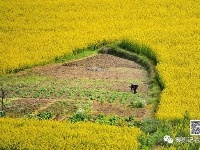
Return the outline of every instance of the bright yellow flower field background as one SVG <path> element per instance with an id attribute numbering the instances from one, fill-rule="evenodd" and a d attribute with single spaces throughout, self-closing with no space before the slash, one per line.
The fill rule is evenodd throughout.
<path id="1" fill-rule="evenodd" d="M 151 47 L 156 52 L 159 62 L 157 68 L 166 86 L 161 96 L 161 101 L 156 116 L 165 119 L 182 118 L 186 110 L 194 118 L 200 118 L 200 22 L 200 1 L 196 0 L 144 0 L 140 1 L 136 0 L 25 0 L 0 0 L 0 73 L 5 72 L 26 66 L 30 66 L 47 62 L 52 60 L 57 56 L 61 56 L 77 48 L 85 47 L 92 43 L 105 40 L 118 40 L 126 38 Z"/>
<path id="2" fill-rule="evenodd" d="M 36 150 L 34 149 L 43 150 L 62 150 L 67 149 L 73 150 L 86 149 L 90 149 L 94 150 L 99 149 L 128 149 L 126 150 L 135 149 L 139 148 L 139 144 L 137 140 L 137 136 L 142 133 L 138 128 L 122 127 L 113 126 L 107 125 L 101 125 L 93 123 L 81 123 L 81 122 L 73 124 L 74 123 L 62 123 L 54 121 L 46 121 L 18 119 L 11 119 L 7 118 L 5 119 L 0 119 L 0 147 L 3 149 L 23 149 Z"/>

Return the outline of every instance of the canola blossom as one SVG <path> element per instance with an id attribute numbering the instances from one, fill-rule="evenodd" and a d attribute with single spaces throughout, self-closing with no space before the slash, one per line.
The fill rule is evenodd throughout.
<path id="1" fill-rule="evenodd" d="M 0 72 L 5 73 L 20 68 L 42 64 L 53 60 L 55 57 L 70 53 L 75 49 L 85 47 L 93 43 L 97 43 L 104 40 L 115 40 L 128 39 L 151 47 L 155 52 L 158 58 L 159 62 L 156 68 L 163 81 L 165 84 L 165 88 L 162 93 L 156 116 L 162 119 L 167 119 L 182 118 L 187 111 L 193 119 L 200 118 L 200 100 L 200 8 L 200 1 L 194 0 L 147 0 L 143 1 L 131 0 L 53 0 L 8 0 L 10 1 L 2 0 L 0 2 L 0 66 Z"/>
<path id="2" fill-rule="evenodd" d="M 136 149 L 140 146 L 137 140 L 137 136 L 142 132 L 136 128 L 122 127 L 94 124 L 96 123 L 74 123 L 76 124 L 60 122 L 52 121 L 45 121 L 18 119 L 12 119 L 6 118 L 4 119 L 0 119 L 0 149 L 30 149 L 28 150 L 36 149 L 40 150 L 49 149 L 57 149 L 55 150 L 64 149 L 124 149 Z"/>

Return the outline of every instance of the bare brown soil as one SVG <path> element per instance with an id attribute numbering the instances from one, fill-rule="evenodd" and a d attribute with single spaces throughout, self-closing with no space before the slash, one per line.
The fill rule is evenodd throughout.
<path id="1" fill-rule="evenodd" d="M 141 75 L 144 76 L 144 74 L 140 74 L 137 69 L 142 69 L 142 67 L 132 61 L 131 61 L 114 56 L 106 54 L 99 54 L 99 55 L 91 57 L 81 60 L 62 64 L 62 65 L 59 64 L 47 66 L 43 66 L 35 68 L 34 67 L 34 71 L 46 74 L 46 75 L 55 77 L 60 78 L 64 78 L 62 77 L 74 79 L 79 78 L 101 79 L 116 79 L 120 80 L 128 79 L 141 78 Z"/>
<path id="2" fill-rule="evenodd" d="M 130 108 L 126 105 L 121 104 L 117 103 L 103 103 L 95 102 L 94 100 L 93 105 L 93 113 L 96 114 L 101 114 L 112 115 L 116 115 L 124 117 L 133 116 L 138 119 L 142 120 L 143 119 L 149 115 L 151 114 L 148 114 L 149 112 L 148 108 L 140 108 L 134 109 Z"/>
<path id="3" fill-rule="evenodd" d="M 26 114 L 32 113 L 32 112 L 37 110 L 47 105 L 53 101 L 50 99 L 41 99 L 27 98 L 23 98 L 21 99 L 16 100 L 11 104 L 10 104 L 5 107 L 5 110 L 11 118 L 13 116 L 15 117 L 22 116 Z"/>
<path id="4" fill-rule="evenodd" d="M 132 61 L 114 56 L 106 54 L 98 54 L 98 55 L 90 57 L 80 60 L 62 64 L 58 64 L 46 66 L 42 66 L 34 68 L 32 71 L 36 73 L 43 74 L 54 77 L 58 78 L 77 79 L 90 79 L 99 80 L 99 79 L 109 82 L 107 83 L 112 82 L 113 86 L 108 89 L 109 90 L 114 90 L 128 92 L 130 91 L 130 88 L 128 87 L 131 83 L 135 82 L 139 84 L 138 91 L 141 93 L 147 93 L 149 89 L 148 88 L 147 84 L 146 84 L 148 80 L 148 75 L 146 71 L 138 64 Z"/>

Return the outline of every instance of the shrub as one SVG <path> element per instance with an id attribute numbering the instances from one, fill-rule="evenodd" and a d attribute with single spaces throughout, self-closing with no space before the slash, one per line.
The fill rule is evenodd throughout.
<path id="1" fill-rule="evenodd" d="M 1 109 L 0 113 L 0 117 L 4 117 L 5 115 L 5 111 L 2 111 Z"/>
<path id="2" fill-rule="evenodd" d="M 144 102 L 140 99 L 136 99 L 135 101 L 131 102 L 131 107 L 136 108 L 143 108 L 144 106 Z"/>
<path id="3" fill-rule="evenodd" d="M 144 121 L 141 126 L 142 131 L 144 131 L 146 133 L 152 133 L 156 131 L 159 126 L 160 122 L 158 120 L 152 119 L 148 119 L 144 120 Z"/>
<path id="4" fill-rule="evenodd" d="M 42 120 L 47 120 L 53 117 L 53 114 L 50 112 L 39 112 L 36 117 L 37 119 Z"/>
<path id="5" fill-rule="evenodd" d="M 69 118 L 70 121 L 74 123 L 76 122 L 83 121 L 88 121 L 92 119 L 92 115 L 90 114 L 86 114 L 84 109 L 78 109 L 74 114 L 73 116 Z"/>

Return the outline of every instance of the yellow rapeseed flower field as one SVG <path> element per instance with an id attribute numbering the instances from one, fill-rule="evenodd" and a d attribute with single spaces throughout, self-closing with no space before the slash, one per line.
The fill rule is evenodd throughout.
<path id="1" fill-rule="evenodd" d="M 136 149 L 140 146 L 137 140 L 137 136 L 142 132 L 136 128 L 111 126 L 107 125 L 101 125 L 93 123 L 81 123 L 81 122 L 73 124 L 71 123 L 61 123 L 54 121 L 45 121 L 18 119 L 12 119 L 6 118 L 4 119 L 0 119 L 0 149 L 28 149 L 30 150 L 35 149 L 39 150 L 53 149 L 57 150 L 72 149 L 78 150 L 79 149 L 124 149 L 130 150 L 131 149 Z"/>
<path id="2" fill-rule="evenodd" d="M 164 82 L 166 87 L 162 93 L 159 107 L 156 114 L 157 118 L 167 119 L 182 118 L 187 110 L 193 119 L 200 118 L 200 22 L 200 1 L 196 0 L 144 0 L 140 1 L 136 0 L 24 0 L 0 0 L 0 71 L 3 73 L 19 68 L 41 64 L 52 60 L 57 56 L 61 56 L 70 52 L 75 49 L 85 47 L 92 43 L 105 40 L 118 40 L 126 38 L 139 43 L 148 45 L 155 51 L 159 61 L 157 69 Z"/>

